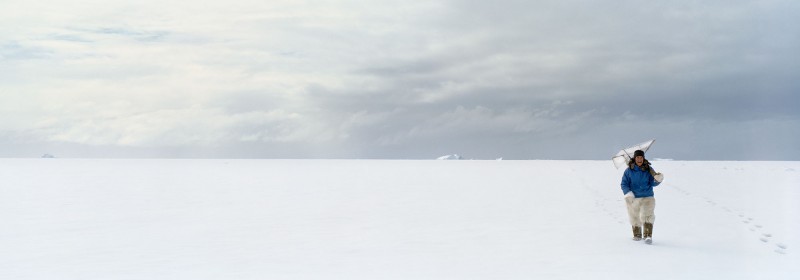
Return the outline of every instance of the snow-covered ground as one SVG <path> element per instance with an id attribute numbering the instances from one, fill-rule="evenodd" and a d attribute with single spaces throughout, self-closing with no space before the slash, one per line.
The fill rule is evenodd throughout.
<path id="1" fill-rule="evenodd" d="M 656 191 L 657 201 L 654 246 L 632 241 L 619 186 L 622 170 L 613 169 L 611 161 L 434 161 L 328 160 L 89 160 L 67 159 L 0 159 L 0 279 L 464 279 L 624 279 L 628 278 L 663 279 L 798 279 L 800 271 L 800 162 L 711 162 L 657 161 L 653 167 L 665 174 L 665 181 Z"/>

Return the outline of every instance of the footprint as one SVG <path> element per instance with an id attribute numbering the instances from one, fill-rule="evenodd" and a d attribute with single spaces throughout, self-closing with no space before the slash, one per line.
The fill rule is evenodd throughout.
<path id="1" fill-rule="evenodd" d="M 760 238 L 759 240 L 766 243 L 769 242 L 769 239 L 764 237 Z"/>
<path id="2" fill-rule="evenodd" d="M 780 249 L 776 249 L 775 252 L 779 254 L 786 254 L 786 253 L 785 251 Z"/>
<path id="3" fill-rule="evenodd" d="M 762 234 L 763 236 L 769 238 L 767 237 L 772 237 L 772 235 L 768 233 L 764 233 Z"/>
<path id="4" fill-rule="evenodd" d="M 757 225 L 759 224 L 755 225 L 756 228 L 762 228 L 762 225 Z"/>
<path id="5" fill-rule="evenodd" d="M 779 243 L 775 245 L 781 249 L 785 249 L 784 250 L 788 248 L 788 246 L 782 243 Z"/>

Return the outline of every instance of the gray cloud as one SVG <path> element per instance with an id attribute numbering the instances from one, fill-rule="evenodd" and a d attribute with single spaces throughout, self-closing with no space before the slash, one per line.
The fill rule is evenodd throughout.
<path id="1" fill-rule="evenodd" d="M 681 159 L 800 159 L 792 141 L 800 136 L 796 73 L 800 73 L 800 60 L 795 53 L 800 46 L 800 23 L 794 16 L 800 5 L 781 1 L 740 2 L 720 1 L 654 3 L 569 1 L 438 1 L 412 4 L 400 1 L 364 4 L 358 1 L 306 4 L 289 1 L 253 2 L 234 5 L 213 2 L 188 9 L 149 1 L 136 8 L 109 4 L 98 10 L 65 7 L 51 8 L 49 22 L 30 21 L 25 14 L 0 13 L 0 23 L 17 22 L 17 29 L 0 28 L 0 71 L 11 74 L 2 76 L 0 114 L 6 115 L 0 123 L 0 144 L 12 148 L 0 156 L 20 156 L 47 152 L 65 156 L 122 157 L 433 158 L 457 152 L 468 157 L 520 159 L 605 159 L 623 145 L 658 138 L 652 156 Z"/>

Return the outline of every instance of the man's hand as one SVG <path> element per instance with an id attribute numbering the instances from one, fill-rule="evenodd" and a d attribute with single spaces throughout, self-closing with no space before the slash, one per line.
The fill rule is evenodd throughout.
<path id="1" fill-rule="evenodd" d="M 625 201 L 629 204 L 631 204 L 635 198 L 634 193 L 632 191 L 628 191 L 630 192 L 626 193 L 624 197 Z"/>
<path id="2" fill-rule="evenodd" d="M 661 183 L 663 181 L 664 177 L 662 173 L 657 173 L 654 175 L 654 179 L 658 182 Z"/>

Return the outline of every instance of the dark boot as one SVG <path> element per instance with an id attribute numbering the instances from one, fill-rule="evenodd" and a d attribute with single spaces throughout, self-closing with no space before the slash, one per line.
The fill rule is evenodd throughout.
<path id="1" fill-rule="evenodd" d="M 633 234 L 634 235 L 633 239 L 634 241 L 638 241 L 642 240 L 642 228 L 638 226 L 632 226 Z"/>
<path id="2" fill-rule="evenodd" d="M 652 240 L 653 224 L 651 223 L 645 223 L 644 226 L 644 234 L 645 242 L 648 244 L 652 244 Z"/>

